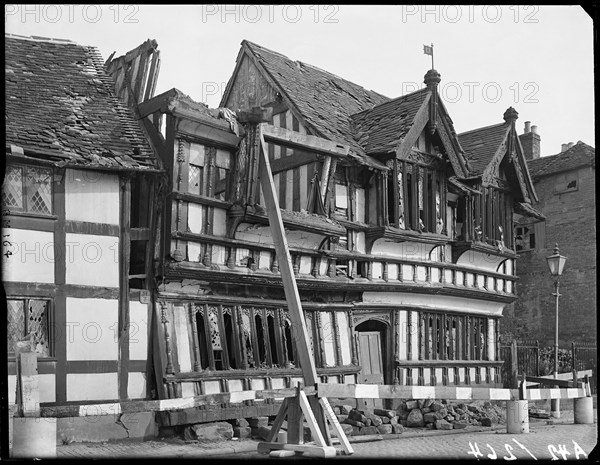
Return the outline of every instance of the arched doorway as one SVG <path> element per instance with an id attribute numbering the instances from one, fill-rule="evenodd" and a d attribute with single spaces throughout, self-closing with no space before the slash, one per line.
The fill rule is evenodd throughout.
<path id="1" fill-rule="evenodd" d="M 358 336 L 359 362 L 361 369 L 358 379 L 358 384 L 385 384 L 387 369 L 389 362 L 388 355 L 390 351 L 388 346 L 389 342 L 389 326 L 385 323 L 381 321 L 373 319 L 369 319 L 355 326 L 355 332 Z M 383 408 L 383 399 L 357 399 L 358 408 Z"/>

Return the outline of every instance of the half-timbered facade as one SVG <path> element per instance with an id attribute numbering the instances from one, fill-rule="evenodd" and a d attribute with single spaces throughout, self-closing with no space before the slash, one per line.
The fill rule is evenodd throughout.
<path id="1" fill-rule="evenodd" d="M 435 70 L 427 71 L 424 89 L 392 100 L 312 66 L 244 41 L 219 109 L 208 109 L 175 89 L 140 103 L 137 109 L 164 162 L 169 182 L 161 217 L 153 330 L 153 356 L 159 396 L 165 398 L 295 386 L 302 378 L 296 354 L 295 335 L 287 310 L 278 263 L 259 180 L 259 152 L 264 138 L 318 374 L 327 383 L 377 383 L 411 385 L 501 385 L 497 346 L 498 321 L 506 304 L 515 301 L 515 257 L 512 223 L 514 209 L 529 212 L 534 192 L 514 128 L 516 112 L 509 108 L 491 143 L 479 144 L 475 134 L 458 137 L 437 89 L 441 75 Z M 199 409 L 164 414 L 165 425 L 245 415 L 223 404 L 219 413 Z M 273 415 L 278 409 L 267 402 L 242 408 Z"/>
<path id="2" fill-rule="evenodd" d="M 9 403 L 15 403 L 16 344 L 28 340 L 38 357 L 40 402 L 46 405 L 148 397 L 153 380 L 148 378 L 148 337 L 151 306 L 153 240 L 155 187 L 161 170 L 153 149 L 131 113 L 113 94 L 113 82 L 104 70 L 103 61 L 96 48 L 61 40 L 5 35 L 6 131 L 6 166 L 2 193 L 3 237 L 2 275 L 7 302 L 7 332 Z"/>

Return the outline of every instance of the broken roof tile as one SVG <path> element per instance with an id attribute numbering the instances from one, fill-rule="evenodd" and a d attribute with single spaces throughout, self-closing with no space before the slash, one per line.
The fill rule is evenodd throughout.
<path id="1" fill-rule="evenodd" d="M 5 68 L 12 78 L 6 80 L 6 146 L 15 145 L 23 147 L 26 155 L 30 154 L 39 157 L 53 158 L 58 150 L 75 162 L 90 166 L 97 165 L 138 169 L 159 168 L 158 161 L 133 114 L 114 96 L 112 79 L 105 72 L 102 58 L 97 48 L 63 40 L 17 36 L 5 34 Z M 132 158 L 125 165 L 109 153 L 113 151 L 119 151 Z"/>

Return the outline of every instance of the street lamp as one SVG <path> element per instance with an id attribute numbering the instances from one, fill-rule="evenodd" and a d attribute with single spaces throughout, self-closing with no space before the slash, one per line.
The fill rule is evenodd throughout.
<path id="1" fill-rule="evenodd" d="M 552 294 L 555 296 L 555 324 L 554 371 L 554 378 L 558 379 L 558 333 L 559 325 L 558 321 L 559 303 L 559 280 L 563 270 L 567 258 L 559 254 L 559 250 L 557 242 L 554 249 L 554 253 L 546 258 L 550 271 L 551 275 L 556 277 L 554 285 L 555 287 L 555 293 Z M 560 417 L 559 399 L 552 399 L 551 404 L 552 415 L 556 418 Z"/>

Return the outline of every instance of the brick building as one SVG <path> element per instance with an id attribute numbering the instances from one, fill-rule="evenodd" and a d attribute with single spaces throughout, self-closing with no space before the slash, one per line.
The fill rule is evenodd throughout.
<path id="1" fill-rule="evenodd" d="M 552 254 L 556 243 L 567 260 L 561 280 L 559 315 L 559 345 L 564 347 L 571 342 L 596 341 L 596 254 L 595 149 L 580 141 L 576 144 L 563 144 L 561 153 L 540 158 L 540 137 L 535 127 L 526 122 L 524 134 L 519 136 L 528 160 L 528 167 L 534 183 L 539 202 L 533 206 L 547 218 L 542 222 L 532 222 L 531 217 L 516 221 L 515 232 L 518 253 L 517 270 L 519 281 L 517 285 L 518 299 L 507 312 L 507 316 L 502 323 L 502 333 L 530 339 L 538 339 L 541 345 L 551 345 L 554 339 L 555 317 L 554 282 L 550 275 L 545 258 Z"/>

